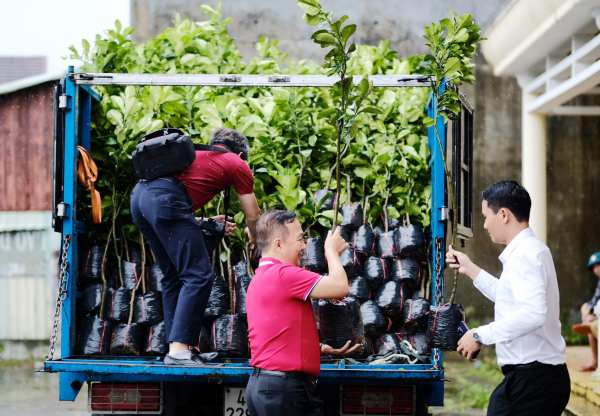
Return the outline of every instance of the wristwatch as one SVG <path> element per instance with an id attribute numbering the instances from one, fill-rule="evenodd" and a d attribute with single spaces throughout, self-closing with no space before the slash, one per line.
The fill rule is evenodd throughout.
<path id="1" fill-rule="evenodd" d="M 478 344 L 483 345 L 483 343 L 482 343 L 478 333 L 476 332 L 473 333 L 473 338 Z"/>

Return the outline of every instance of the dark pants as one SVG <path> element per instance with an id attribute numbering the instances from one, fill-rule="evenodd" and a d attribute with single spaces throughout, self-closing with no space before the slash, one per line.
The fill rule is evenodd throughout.
<path id="1" fill-rule="evenodd" d="M 508 372 L 503 368 L 505 378 L 496 388 L 490 398 L 487 416 L 522 416 L 529 415 L 560 416 L 568 403 L 570 396 L 570 379 L 568 371 L 565 365 L 538 367 L 527 369 L 516 369 Z"/>
<path id="2" fill-rule="evenodd" d="M 322 400 L 317 396 L 315 386 L 309 382 L 286 377 L 262 374 L 257 375 L 253 374 L 250 378 L 247 386 L 246 397 L 247 404 L 250 416 L 272 416 L 276 415 L 291 416 L 301 415 L 318 416 L 323 416 L 322 407 Z"/>
<path id="3" fill-rule="evenodd" d="M 147 182 L 141 182 L 136 185 L 131 196 L 131 212 L 135 223 L 142 233 L 150 246 L 163 273 L 162 292 L 166 336 L 167 342 L 180 342 L 195 346 L 198 342 L 204 312 L 207 305 L 212 285 L 213 270 L 205 246 L 201 230 L 192 212 L 193 203 L 190 197 L 174 183 L 160 179 Z"/>

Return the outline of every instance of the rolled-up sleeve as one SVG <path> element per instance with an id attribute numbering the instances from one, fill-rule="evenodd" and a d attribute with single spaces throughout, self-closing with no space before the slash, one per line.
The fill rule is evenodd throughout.
<path id="1" fill-rule="evenodd" d="M 490 300 L 495 302 L 496 298 L 496 292 L 498 283 L 498 279 L 493 276 L 484 270 L 482 268 L 481 271 L 473 282 L 475 287 Z"/>
<path id="2" fill-rule="evenodd" d="M 503 275 L 502 279 L 506 277 L 515 301 L 511 312 L 499 320 L 478 328 L 477 332 L 483 344 L 489 345 L 512 340 L 532 332 L 541 327 L 545 323 L 547 309 L 546 300 L 546 285 L 542 263 L 536 255 L 530 256 L 524 255 L 518 265 L 518 269 L 513 268 Z"/>

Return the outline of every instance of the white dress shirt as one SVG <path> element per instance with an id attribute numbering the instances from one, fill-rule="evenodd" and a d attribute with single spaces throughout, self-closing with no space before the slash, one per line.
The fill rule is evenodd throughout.
<path id="1" fill-rule="evenodd" d="M 499 365 L 516 364 L 523 364 L 535 361 L 554 365 L 566 363 L 566 344 L 561 334 L 561 326 L 559 318 L 559 293 L 556 274 L 551 253 L 547 246 L 535 237 L 530 227 L 518 234 L 507 246 L 498 258 L 503 264 L 503 271 L 499 280 L 482 269 L 474 282 L 475 287 L 495 303 L 495 321 L 476 330 L 483 345 L 496 344 L 496 351 Z"/>

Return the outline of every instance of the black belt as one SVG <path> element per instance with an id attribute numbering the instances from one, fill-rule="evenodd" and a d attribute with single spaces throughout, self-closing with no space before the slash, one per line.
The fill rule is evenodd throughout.
<path id="1" fill-rule="evenodd" d="M 259 374 L 275 376 L 297 380 L 309 383 L 316 387 L 318 379 L 315 377 L 301 372 L 291 371 L 287 372 L 281 371 L 266 370 L 256 367 L 255 367 L 252 375 L 261 375 Z"/>
<path id="2" fill-rule="evenodd" d="M 505 375 L 510 372 L 517 370 L 522 370 L 553 369 L 557 369 L 561 367 L 566 367 L 566 364 L 562 364 L 556 365 L 542 363 L 535 361 L 530 363 L 513 365 L 505 365 L 501 367 L 503 374 Z"/>
<path id="3" fill-rule="evenodd" d="M 163 180 L 168 181 L 174 184 L 182 190 L 185 194 L 189 196 L 189 195 L 185 186 L 182 182 L 182 181 L 172 176 L 164 176 L 154 179 L 155 180 Z"/>

